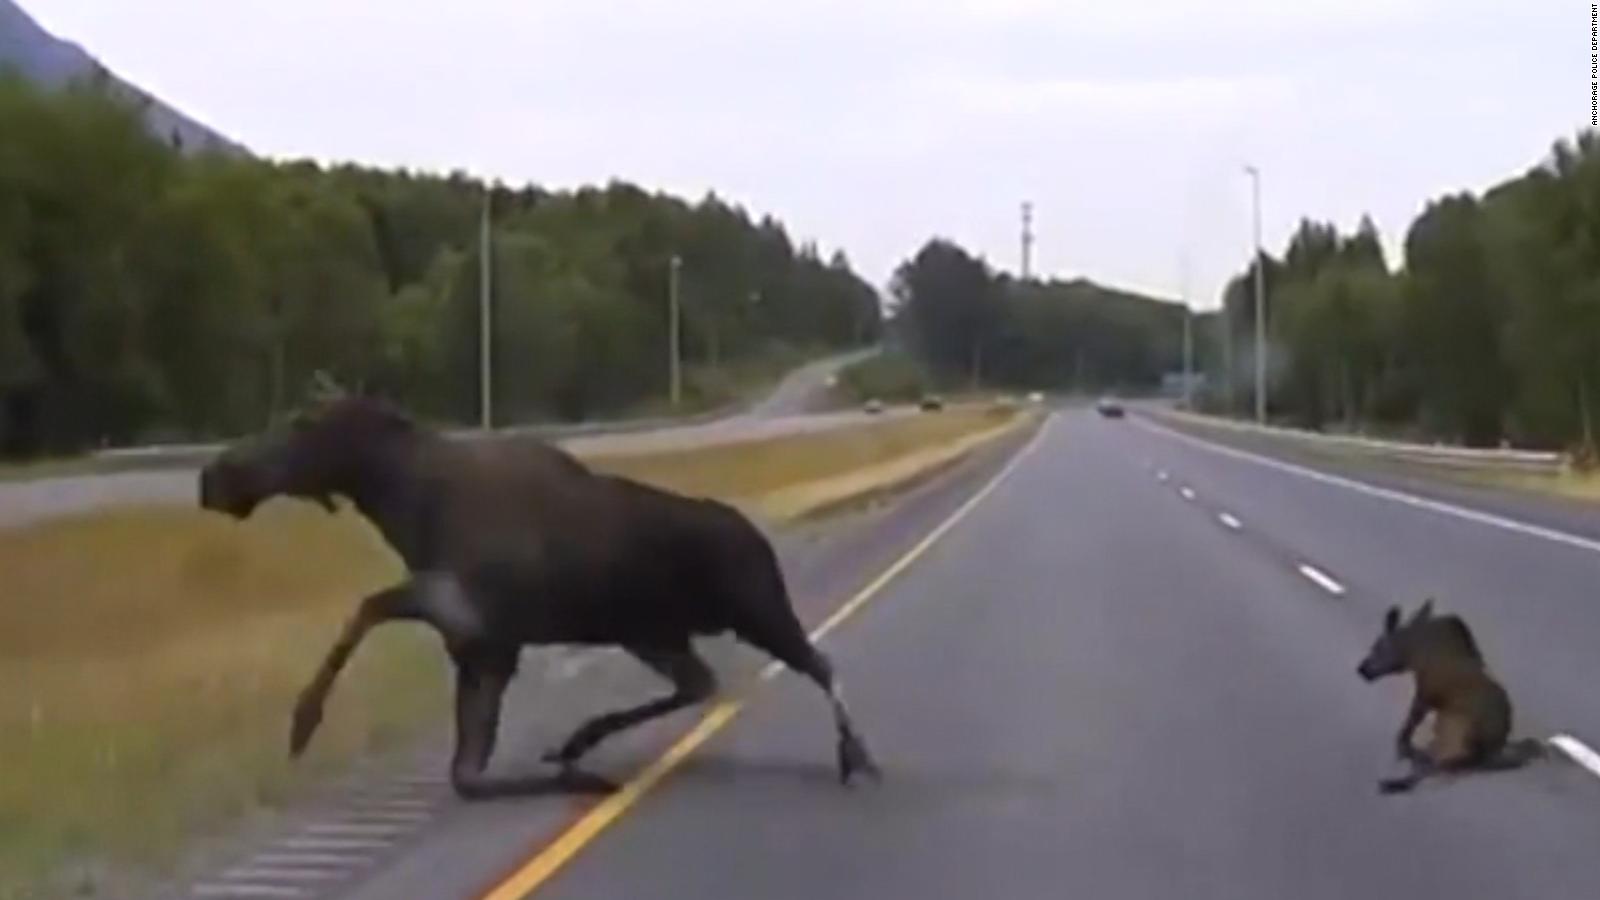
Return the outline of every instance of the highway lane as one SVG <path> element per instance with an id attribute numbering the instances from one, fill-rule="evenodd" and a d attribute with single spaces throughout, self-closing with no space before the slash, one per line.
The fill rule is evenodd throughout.
<path id="1" fill-rule="evenodd" d="M 856 713 L 890 776 L 878 789 L 838 790 L 825 755 L 824 709 L 802 683 L 782 676 L 740 717 L 543 885 L 538 897 L 1045 897 L 1592 897 L 1600 878 L 1600 780 L 1574 765 L 1551 761 L 1521 772 L 1462 778 L 1399 799 L 1378 796 L 1374 780 L 1391 769 L 1390 738 L 1404 708 L 1406 684 L 1363 685 L 1353 672 L 1388 600 L 1437 592 L 1446 608 L 1466 611 L 1523 709 L 1525 730 L 1600 736 L 1591 694 L 1599 674 L 1592 553 L 1371 496 L 1207 450 L 1162 433 L 1073 413 L 1060 415 L 1036 448 L 974 511 L 830 639 Z M 1339 597 L 1301 574 L 1306 561 L 1339 580 Z"/>
<path id="2" fill-rule="evenodd" d="M 528 850 L 557 834 L 584 806 L 583 801 L 549 798 L 526 802 L 463 804 L 442 784 L 449 753 L 448 724 L 442 721 L 435 736 L 412 752 L 362 766 L 350 779 L 261 822 L 194 847 L 160 898 L 272 896 L 380 900 L 397 897 L 470 897 L 521 860 Z M 884 504 L 809 524 L 788 527 L 773 536 L 801 619 L 814 625 L 968 499 L 1007 459 L 1024 434 L 982 450 L 945 473 Z M 491 766 L 510 772 L 537 768 L 540 754 L 586 717 L 660 694 L 665 685 L 635 662 L 613 651 L 548 648 L 526 652 L 509 696 L 500 747 Z M 694 710 L 617 737 L 597 750 L 592 760 L 597 770 L 620 779 L 642 767 L 693 721 Z M 740 696 L 767 658 L 725 639 L 701 642 L 729 696 Z M 832 760 L 826 719 L 815 722 L 819 761 Z M 325 833 L 328 828 L 376 826 L 394 833 L 355 836 Z"/>
<path id="3" fill-rule="evenodd" d="M 1169 473 L 1174 485 L 1192 484 L 1201 506 L 1227 509 L 1253 534 L 1274 541 L 1349 589 L 1340 606 L 1357 610 L 1374 630 L 1385 605 L 1396 602 L 1409 607 L 1432 595 L 1443 608 L 1462 613 L 1478 633 L 1489 660 L 1514 694 L 1524 726 L 1537 733 L 1570 732 L 1600 748 L 1600 620 L 1600 542 L 1589 548 L 1514 529 L 1518 525 L 1563 528 L 1558 533 L 1586 542 L 1595 526 L 1573 521 L 1572 505 L 1515 497 L 1513 509 L 1490 503 L 1461 504 L 1449 487 L 1414 485 L 1402 495 L 1441 505 L 1425 507 L 1317 480 L 1133 423 L 1125 435 L 1132 453 Z M 1506 528 L 1461 517 L 1449 509 L 1504 517 Z M 1386 491 L 1401 488 L 1387 480 L 1360 481 Z"/>
<path id="4" fill-rule="evenodd" d="M 707 422 L 669 426 L 647 430 L 577 436 L 557 442 L 579 453 L 629 453 L 686 448 L 715 443 L 758 439 L 793 433 L 841 427 L 865 421 L 865 415 L 856 411 L 821 414 L 812 413 L 827 390 L 827 379 L 841 368 L 875 351 L 867 350 L 838 355 L 801 366 L 781 380 L 768 396 L 744 411 Z M 49 477 L 0 483 L 0 528 L 121 504 L 191 502 L 196 495 L 195 469 L 179 468 Z"/>

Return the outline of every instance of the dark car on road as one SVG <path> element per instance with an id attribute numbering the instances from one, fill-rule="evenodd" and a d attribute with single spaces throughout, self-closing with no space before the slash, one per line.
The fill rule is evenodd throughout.
<path id="1" fill-rule="evenodd" d="M 1122 418 L 1125 412 L 1123 406 L 1118 401 L 1113 398 L 1102 398 L 1096 402 L 1096 410 L 1102 417 L 1109 418 Z"/>

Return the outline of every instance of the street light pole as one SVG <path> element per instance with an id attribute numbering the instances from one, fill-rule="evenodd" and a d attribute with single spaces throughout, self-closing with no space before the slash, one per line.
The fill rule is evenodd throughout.
<path id="1" fill-rule="evenodd" d="M 1252 179 L 1253 199 L 1253 227 L 1255 282 L 1255 411 L 1257 423 L 1265 424 L 1267 407 L 1266 384 L 1266 349 L 1264 279 L 1264 260 L 1261 243 L 1260 171 L 1253 165 L 1246 165 L 1245 170 Z"/>
<path id="2" fill-rule="evenodd" d="M 670 260 L 669 287 L 669 348 L 670 402 L 672 407 L 676 408 L 680 405 L 681 397 L 680 326 L 679 286 L 681 258 L 675 253 Z"/>
<path id="3" fill-rule="evenodd" d="M 492 351 L 491 318 L 491 203 L 492 195 L 486 185 L 481 221 L 480 276 L 480 336 L 480 427 L 487 432 L 492 426 Z"/>

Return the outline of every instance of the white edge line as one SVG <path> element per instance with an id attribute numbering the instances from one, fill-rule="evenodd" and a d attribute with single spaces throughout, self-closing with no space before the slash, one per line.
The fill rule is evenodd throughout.
<path id="1" fill-rule="evenodd" d="M 1578 739 L 1565 733 L 1552 736 L 1548 741 L 1549 744 L 1567 755 L 1575 762 L 1593 774 L 1600 778 L 1600 754 Z"/>
<path id="2" fill-rule="evenodd" d="M 1242 522 L 1236 517 L 1226 512 L 1222 512 L 1217 515 L 1218 520 L 1226 527 L 1233 530 L 1239 530 L 1242 526 Z"/>
<path id="3" fill-rule="evenodd" d="M 1297 567 L 1299 572 L 1305 577 L 1329 593 L 1341 597 L 1345 592 L 1345 587 L 1336 580 L 1319 569 L 1307 563 L 1300 563 Z"/>
<path id="4" fill-rule="evenodd" d="M 1455 517 L 1468 521 L 1593 552 L 1600 553 L 1600 541 L 1545 527 L 1410 494 L 1323 472 L 1204 440 L 1143 419 L 1135 419 L 1136 426 L 1180 441 L 1216 454 L 1253 463 L 1329 485 L 1346 488 L 1373 497 L 1392 501 L 1423 510 Z"/>

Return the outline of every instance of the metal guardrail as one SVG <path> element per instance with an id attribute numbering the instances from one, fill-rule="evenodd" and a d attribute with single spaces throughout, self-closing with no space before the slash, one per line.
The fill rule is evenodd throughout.
<path id="1" fill-rule="evenodd" d="M 543 423 L 494 429 L 489 436 L 525 436 L 553 440 L 599 435 L 618 434 L 700 425 L 739 414 L 749 403 L 741 403 L 689 416 L 675 417 L 670 416 L 576 423 Z M 93 459 L 127 468 L 199 465 L 209 460 L 226 447 L 227 443 L 189 443 L 154 445 L 100 450 L 92 454 Z M 485 432 L 475 428 L 450 428 L 443 432 L 453 438 L 474 440 L 485 436 Z"/>
<path id="2" fill-rule="evenodd" d="M 1218 427 L 1307 443 L 1347 448 L 1376 456 L 1439 465 L 1503 467 L 1532 472 L 1554 474 L 1564 469 L 1568 462 L 1565 454 L 1552 451 L 1539 451 L 1504 448 L 1473 448 L 1442 444 L 1425 444 L 1347 435 L 1340 435 L 1308 430 L 1258 424 L 1173 410 L 1144 410 L 1149 415 L 1203 426 Z"/>
<path id="3" fill-rule="evenodd" d="M 781 379 L 766 396 L 749 397 L 700 413 L 684 416 L 669 416 L 574 423 L 541 423 L 497 428 L 490 433 L 495 436 L 525 436 L 554 441 L 580 437 L 630 433 L 701 425 L 741 415 L 758 409 L 780 391 L 784 383 Z M 183 443 L 106 449 L 91 453 L 91 458 L 117 469 L 164 468 L 203 465 L 223 449 L 228 443 Z M 876 346 L 839 355 L 831 361 L 843 367 L 880 351 Z M 484 432 L 476 428 L 445 428 L 445 433 L 454 438 L 472 440 L 484 437 Z M 814 360 L 796 371 L 830 360 Z"/>

